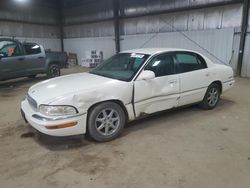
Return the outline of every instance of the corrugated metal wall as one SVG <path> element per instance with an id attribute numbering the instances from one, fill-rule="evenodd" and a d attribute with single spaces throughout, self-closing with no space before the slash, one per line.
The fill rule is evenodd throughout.
<path id="1" fill-rule="evenodd" d="M 50 49 L 59 51 L 61 47 L 60 46 L 60 40 L 58 39 L 60 35 L 58 24 L 59 20 L 59 13 L 56 5 L 56 1 L 46 0 L 40 0 L 23 2 L 19 2 L 11 0 L 0 0 L 0 36 L 11 37 L 15 37 L 22 40 L 25 40 L 39 43 L 44 45 L 46 49 Z"/>
<path id="2" fill-rule="evenodd" d="M 208 53 L 207 54 L 207 50 L 214 55 L 227 64 L 231 61 L 233 43 L 234 31 L 232 27 L 227 29 L 214 30 L 194 31 L 189 31 L 183 32 L 185 36 L 177 32 L 162 33 L 157 35 L 153 34 L 146 34 L 148 35 L 142 34 L 138 35 L 122 36 L 121 49 L 124 50 L 136 48 L 146 47 L 160 47 L 179 48 L 195 50 L 200 52 L 207 56 L 216 62 L 221 63 L 215 58 Z M 199 48 L 196 44 L 185 37 L 187 36 L 200 45 L 205 49 Z"/>
<path id="3" fill-rule="evenodd" d="M 121 34 L 127 35 L 134 34 L 139 34 L 161 32 L 159 33 L 165 32 L 178 31 L 195 30 L 218 29 L 232 27 L 240 27 L 241 19 L 242 5 L 238 4 L 236 5 L 232 5 L 215 8 L 200 9 L 200 10 L 185 11 L 180 13 L 173 13 L 156 16 L 142 17 L 123 20 L 121 24 Z"/>
<path id="4" fill-rule="evenodd" d="M 249 77 L 250 77 L 250 26 L 248 29 L 248 33 L 246 37 L 245 47 L 243 59 L 242 70 L 242 76 Z"/>
<path id="5" fill-rule="evenodd" d="M 242 5 L 240 4 L 235 4 L 211 8 L 199 9 L 196 10 L 150 16 L 126 19 L 122 19 L 120 26 L 122 36 L 121 45 L 122 50 L 141 47 L 142 44 L 150 38 L 155 35 L 154 39 L 144 46 L 147 47 L 176 47 L 192 49 L 204 52 L 195 45 L 186 39 L 176 31 L 185 31 L 186 34 L 206 48 L 221 59 L 227 63 L 230 61 L 233 49 L 234 33 L 234 28 L 239 28 L 241 23 Z M 96 49 L 104 51 L 105 59 L 115 53 L 114 33 L 113 24 L 111 21 L 89 24 L 85 24 L 69 25 L 65 27 L 65 50 L 72 52 L 79 53 L 79 59 L 81 59 L 84 53 L 84 50 Z M 106 49 L 106 45 L 109 47 Z"/>
<path id="6" fill-rule="evenodd" d="M 42 25 L 31 24 L 15 22 L 0 21 L 0 26 L 1 24 L 0 31 L 0 36 L 7 36 L 11 37 L 14 36 L 21 37 L 40 38 L 59 38 L 59 28 L 58 26 Z"/>
<path id="7" fill-rule="evenodd" d="M 242 71 L 242 76 L 249 77 L 250 77 L 250 9 L 249 7 L 249 12 L 248 27 L 249 25 L 247 34 L 246 38 L 245 47 L 243 60 Z"/>
<path id="8" fill-rule="evenodd" d="M 122 19 L 120 25 L 120 29 L 121 35 L 145 34 L 148 33 L 160 33 L 169 32 L 177 30 L 180 31 L 195 30 L 218 29 L 232 27 L 240 27 L 242 14 L 242 4 L 236 4 L 234 5 L 230 5 L 213 8 L 208 8 L 196 10 L 165 14 L 126 19 Z M 65 38 L 93 37 L 108 36 L 114 36 L 113 22 L 109 21 L 97 23 L 87 24 L 83 24 L 71 25 L 65 26 L 65 30 L 64 35 Z"/>
<path id="9" fill-rule="evenodd" d="M 109 21 L 104 21 L 106 22 L 95 23 L 80 25 L 65 26 L 64 29 L 64 34 L 65 38 L 80 38 L 95 37 L 99 37 L 114 36 L 114 29 L 113 22 Z"/>

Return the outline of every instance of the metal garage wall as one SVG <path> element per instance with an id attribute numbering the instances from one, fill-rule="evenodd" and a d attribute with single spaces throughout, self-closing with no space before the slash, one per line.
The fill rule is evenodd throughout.
<path id="1" fill-rule="evenodd" d="M 233 42 L 232 58 L 230 64 L 230 65 L 233 69 L 235 73 L 237 72 L 237 68 L 238 60 L 239 53 L 240 37 L 240 33 L 239 31 L 235 31 Z"/>
<path id="2" fill-rule="evenodd" d="M 245 77 L 250 77 L 250 29 L 249 27 L 249 32 L 246 37 L 245 46 L 244 54 L 243 58 L 242 71 L 242 76 Z"/>
<path id="3" fill-rule="evenodd" d="M 82 61 L 80 60 L 85 57 L 84 56 L 85 51 L 92 50 L 99 50 L 103 51 L 104 55 L 104 59 L 105 59 L 111 56 L 116 53 L 115 52 L 114 37 L 99 37 L 95 38 L 78 38 L 68 39 L 64 39 L 64 43 L 65 51 L 73 53 L 77 53 L 78 59 L 78 61 Z"/>
<path id="4" fill-rule="evenodd" d="M 28 1 L 22 2 L 11 0 L 0 0 L 0 37 L 14 37 L 22 41 L 27 40 L 25 41 L 36 42 L 43 45 L 45 49 L 49 49 L 59 51 L 61 49 L 59 37 L 60 37 L 60 30 L 58 26 L 59 20 L 59 12 L 57 8 L 57 1 L 45 0 Z"/>
<path id="5" fill-rule="evenodd" d="M 181 34 L 177 32 L 169 32 L 171 33 L 150 34 L 132 35 L 126 36 L 122 36 L 121 47 L 122 50 L 145 47 L 145 48 L 152 47 L 162 47 L 181 48 L 195 50 L 200 52 L 206 55 L 217 63 L 221 63 L 205 51 L 200 48 Z M 229 28 L 227 29 L 212 30 L 194 31 L 190 31 L 182 32 L 196 42 L 223 61 L 229 64 L 232 54 L 233 44 L 234 28 Z"/>
<path id="6" fill-rule="evenodd" d="M 19 39 L 22 41 L 27 40 L 25 41 L 36 42 L 43 45 L 45 49 L 49 49 L 57 51 L 60 51 L 61 49 L 59 37 L 60 33 L 59 31 L 59 27 L 55 26 L 45 25 L 29 24 L 16 22 L 0 21 L 0 37 L 16 37 L 14 38 Z"/>

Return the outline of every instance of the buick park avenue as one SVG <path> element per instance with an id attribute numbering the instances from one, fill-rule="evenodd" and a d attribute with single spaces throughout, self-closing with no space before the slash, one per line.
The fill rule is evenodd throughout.
<path id="1" fill-rule="evenodd" d="M 57 136 L 67 136 L 72 135 L 87 134 L 96 141 L 101 142 L 109 141 L 117 137 L 122 131 L 126 123 L 142 117 L 144 115 L 191 104 L 198 104 L 202 108 L 208 110 L 215 108 L 220 99 L 220 95 L 233 86 L 234 82 L 233 71 L 231 67 L 224 65 L 214 63 L 204 55 L 193 51 L 178 49 L 163 49 L 140 49 L 125 51 L 113 56 L 88 73 L 81 73 L 64 76 L 43 81 L 31 87 L 21 105 L 22 114 L 26 121 L 33 127 L 39 131 L 48 135 Z"/>

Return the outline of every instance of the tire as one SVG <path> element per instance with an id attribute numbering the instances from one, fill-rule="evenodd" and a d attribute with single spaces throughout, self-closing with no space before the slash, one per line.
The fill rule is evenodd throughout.
<path id="1" fill-rule="evenodd" d="M 60 67 L 59 66 L 55 64 L 50 64 L 52 65 L 49 65 L 47 72 L 47 76 L 48 78 L 52 78 L 57 77 L 61 75 Z"/>
<path id="2" fill-rule="evenodd" d="M 38 75 L 31 75 L 27 77 L 30 78 L 32 79 L 36 77 Z"/>
<path id="3" fill-rule="evenodd" d="M 199 106 L 203 109 L 207 110 L 211 110 L 215 108 L 217 105 L 220 99 L 221 92 L 220 90 L 220 86 L 218 84 L 214 83 L 212 83 L 208 88 L 205 95 L 203 100 L 200 104 Z"/>
<path id="4" fill-rule="evenodd" d="M 110 141 L 118 137 L 122 131 L 124 127 L 126 121 L 125 114 L 122 108 L 117 103 L 111 102 L 103 102 L 92 109 L 88 117 L 88 122 L 87 126 L 88 134 L 92 139 L 98 142 L 105 142 Z"/>

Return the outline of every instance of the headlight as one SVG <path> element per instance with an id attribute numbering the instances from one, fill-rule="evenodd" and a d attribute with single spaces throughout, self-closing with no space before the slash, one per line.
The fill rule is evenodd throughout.
<path id="1" fill-rule="evenodd" d="M 61 106 L 45 105 L 40 105 L 39 107 L 40 113 L 41 113 L 48 116 L 60 116 L 73 115 L 78 113 L 76 109 L 77 108 L 75 108 L 71 106 Z"/>

